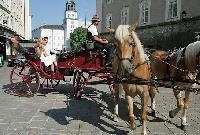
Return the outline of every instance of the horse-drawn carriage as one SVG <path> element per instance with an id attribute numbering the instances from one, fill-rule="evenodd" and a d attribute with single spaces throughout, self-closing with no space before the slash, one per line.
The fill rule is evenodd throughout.
<path id="1" fill-rule="evenodd" d="M 35 52 L 35 48 L 30 48 L 26 50 L 20 46 L 16 49 L 20 52 L 25 56 L 25 61 L 18 62 L 13 68 L 11 72 L 10 80 L 11 84 L 11 88 L 12 88 L 14 93 L 20 96 L 33 96 L 40 88 L 43 89 L 45 88 L 52 89 L 56 87 L 59 84 L 60 80 L 66 81 L 65 76 L 73 76 L 73 83 L 74 89 L 73 94 L 76 98 L 80 98 L 82 94 L 83 88 L 87 85 L 101 84 L 100 83 L 112 85 L 111 78 L 112 78 L 111 67 L 104 67 L 105 59 L 105 52 L 102 50 L 87 50 L 87 48 L 83 50 L 78 51 L 74 51 L 62 52 L 57 55 L 58 61 L 57 70 L 53 73 L 49 72 L 51 67 L 45 67 L 44 63 L 40 59 Z M 94 76 L 100 78 L 100 81 L 90 81 Z"/>
<path id="2" fill-rule="evenodd" d="M 104 59 L 101 51 L 94 52 L 94 51 L 69 52 L 60 54 L 58 63 L 59 71 L 57 71 L 53 74 L 49 74 L 44 68 L 44 64 L 40 61 L 32 58 L 30 53 L 26 53 L 26 61 L 18 64 L 13 69 L 11 75 L 11 85 L 14 91 L 19 95 L 23 94 L 26 95 L 34 95 L 40 87 L 45 81 L 48 87 L 54 87 L 58 84 L 60 80 L 64 80 L 64 76 L 69 74 L 65 71 L 73 71 L 73 82 L 74 90 L 73 95 L 78 98 L 81 98 L 82 90 L 86 85 L 103 83 L 111 85 L 110 89 L 114 88 L 114 94 L 116 103 L 114 111 L 117 121 L 118 113 L 119 94 L 122 87 L 125 92 L 125 97 L 128 104 L 128 115 L 131 128 L 136 129 L 135 118 L 133 111 L 133 105 L 132 98 L 138 95 L 141 97 L 142 112 L 141 116 L 142 126 L 142 134 L 147 135 L 146 127 L 147 115 L 147 108 L 148 96 L 150 95 L 152 104 L 151 104 L 153 113 L 156 117 L 155 103 L 156 87 L 169 87 L 174 89 L 174 95 L 177 101 L 177 107 L 169 112 L 169 116 L 173 118 L 177 115 L 178 112 L 182 111 L 181 122 L 181 127 L 184 129 L 187 124 L 186 119 L 186 114 L 191 96 L 191 92 L 198 92 L 199 90 L 193 86 L 200 83 L 196 79 L 197 72 L 196 71 L 197 61 L 199 60 L 200 42 L 196 42 L 189 45 L 178 53 L 176 53 L 170 57 L 165 53 L 160 53 L 163 51 L 156 51 L 153 53 L 147 53 L 151 56 L 147 59 L 145 52 L 137 35 L 134 31 L 137 26 L 120 25 L 115 32 L 115 37 L 117 41 L 116 50 L 116 56 L 113 61 L 112 67 L 104 67 Z M 94 75 L 102 80 L 96 81 L 90 81 Z M 182 99 L 180 91 L 185 91 L 185 98 Z M 17 79 L 13 78 L 15 74 L 19 78 Z M 152 79 L 152 72 L 156 78 Z M 40 83 L 41 79 L 43 79 L 42 83 Z"/>

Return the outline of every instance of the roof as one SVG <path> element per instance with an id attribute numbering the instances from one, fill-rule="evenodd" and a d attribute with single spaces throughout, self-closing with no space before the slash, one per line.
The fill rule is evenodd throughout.
<path id="1" fill-rule="evenodd" d="M 53 29 L 64 30 L 64 27 L 61 25 L 43 25 L 33 30 L 34 31 L 38 29 Z"/>

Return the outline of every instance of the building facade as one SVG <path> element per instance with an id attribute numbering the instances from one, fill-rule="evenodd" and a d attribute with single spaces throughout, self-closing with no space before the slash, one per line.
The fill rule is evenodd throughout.
<path id="1" fill-rule="evenodd" d="M 64 37 L 65 49 L 68 49 L 72 48 L 70 46 L 70 32 L 71 34 L 74 30 L 75 29 L 78 27 L 78 19 L 77 15 L 76 6 L 74 0 L 68 0 L 66 4 L 66 7 L 65 14 L 63 22 L 64 32 Z"/>
<path id="2" fill-rule="evenodd" d="M 75 7 L 75 3 L 74 0 L 67 0 L 66 4 L 66 8 L 64 14 L 65 15 L 63 20 L 63 24 L 61 25 L 44 25 L 40 27 L 33 30 L 32 31 L 32 35 L 33 39 L 41 38 L 42 37 L 46 36 L 49 38 L 49 42 L 48 45 L 50 48 L 51 49 L 56 50 L 60 50 L 67 49 L 67 50 L 71 49 L 70 44 L 70 33 L 72 33 L 78 26 L 77 12 Z"/>
<path id="3" fill-rule="evenodd" d="M 32 32 L 32 36 L 34 39 L 38 39 L 42 37 L 48 37 L 48 42 L 49 40 L 47 47 L 49 48 L 47 49 L 54 50 L 62 50 L 64 47 L 65 49 L 64 44 L 64 29 L 62 25 L 44 25 L 40 27 L 33 30 Z"/>
<path id="4" fill-rule="evenodd" d="M 101 27 L 101 31 L 104 32 L 106 31 L 105 27 L 110 27 L 115 28 L 120 24 L 129 24 L 129 25 L 136 21 L 140 23 L 138 24 L 141 26 L 151 25 L 165 22 L 176 21 L 180 20 L 185 14 L 186 16 L 184 17 L 190 18 L 195 17 L 200 15 L 200 8 L 196 5 L 200 5 L 200 1 L 198 0 L 189 0 L 191 1 L 185 0 L 139 0 L 141 1 L 135 0 L 123 0 L 123 2 L 118 0 L 96 0 L 97 14 L 102 18 Z"/>
<path id="5" fill-rule="evenodd" d="M 18 34 L 23 39 L 31 39 L 31 18 L 29 14 L 29 0 L 0 0 L 0 54 L 3 54 L 5 60 L 6 58 L 6 56 L 10 56 L 12 52 L 12 49 L 8 43 L 8 41 L 6 37 L 9 37 L 14 35 L 14 33 Z"/>
<path id="6" fill-rule="evenodd" d="M 101 18 L 101 23 L 99 29 L 102 33 L 106 32 L 106 27 L 117 28 L 118 25 L 122 24 L 126 24 L 130 25 L 135 22 L 139 22 L 139 27 L 137 28 L 137 32 L 143 44 L 147 47 L 162 48 L 167 49 L 171 48 L 175 46 L 184 46 L 189 43 L 195 41 L 195 36 L 200 30 L 200 9 L 198 5 L 200 5 L 200 1 L 198 0 L 149 0 L 125 0 L 121 1 L 117 0 L 96 0 L 97 13 Z"/>

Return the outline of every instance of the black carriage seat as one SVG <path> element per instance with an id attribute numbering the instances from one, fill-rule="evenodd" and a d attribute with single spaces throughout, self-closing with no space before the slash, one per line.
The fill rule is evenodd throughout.
<path id="1" fill-rule="evenodd" d="M 31 47 L 26 49 L 26 54 L 25 55 L 26 59 L 33 61 L 40 61 L 40 57 L 36 54 L 35 49 L 34 47 Z"/>
<path id="2" fill-rule="evenodd" d="M 26 49 L 19 44 L 17 48 L 15 46 L 16 51 L 17 51 L 23 55 L 27 60 L 31 60 L 36 61 L 40 60 L 39 56 L 36 54 L 35 49 L 34 47 L 28 48 L 26 48 Z"/>
<path id="3" fill-rule="evenodd" d="M 82 56 L 86 56 L 91 55 L 91 57 L 95 55 L 100 55 L 104 52 L 101 50 L 96 50 L 92 49 L 90 50 L 82 49 L 78 49 L 76 50 L 67 52 L 63 52 L 58 55 L 58 61 L 63 61 L 70 58 L 75 57 Z"/>

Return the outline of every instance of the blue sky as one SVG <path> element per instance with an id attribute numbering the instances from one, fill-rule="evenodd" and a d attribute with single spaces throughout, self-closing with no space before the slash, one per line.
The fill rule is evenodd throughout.
<path id="1" fill-rule="evenodd" d="M 67 0 L 30 0 L 30 15 L 33 15 L 32 22 L 32 29 L 34 29 L 44 24 L 48 24 L 52 25 L 57 24 L 59 25 L 63 23 L 64 15 L 65 8 Z M 75 0 L 76 4 L 76 9 L 78 14 L 78 18 L 80 22 L 83 22 L 86 15 L 87 20 L 90 21 L 92 16 L 95 14 L 96 14 L 96 0 Z"/>

